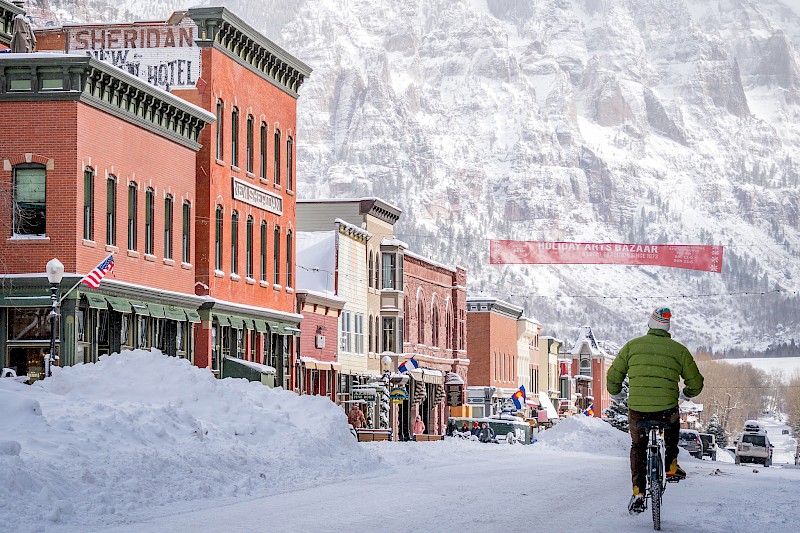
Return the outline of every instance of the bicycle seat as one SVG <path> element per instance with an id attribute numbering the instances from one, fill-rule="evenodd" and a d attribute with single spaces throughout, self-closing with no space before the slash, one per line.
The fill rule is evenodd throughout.
<path id="1" fill-rule="evenodd" d="M 647 431 L 651 429 L 663 429 L 667 426 L 666 422 L 658 420 L 646 420 L 638 422 L 637 426 L 640 430 Z"/>

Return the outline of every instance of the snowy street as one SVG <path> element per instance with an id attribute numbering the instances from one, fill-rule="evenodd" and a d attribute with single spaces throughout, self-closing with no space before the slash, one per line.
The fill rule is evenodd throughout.
<path id="1" fill-rule="evenodd" d="M 575 415 L 538 434 L 535 445 L 488 444 L 451 438 L 438 442 L 395 442 L 357 443 L 349 431 L 343 410 L 323 397 L 301 396 L 241 380 L 220 380 L 182 360 L 140 350 L 102 359 L 98 364 L 56 369 L 52 378 L 32 386 L 0 380 L 0 405 L 5 406 L 0 441 L 0 522 L 2 531 L 83 533 L 100 532 L 391 531 L 515 531 L 652 531 L 650 512 L 631 517 L 626 510 L 631 488 L 628 463 L 629 435 L 596 418 Z M 737 466 L 728 452 L 719 451 L 719 462 L 699 461 L 682 452 L 679 460 L 690 476 L 679 484 L 667 486 L 661 520 L 665 531 L 749 531 L 754 523 L 769 532 L 796 531 L 800 526 L 796 503 L 800 480 L 800 468 L 790 465 L 795 439 L 781 432 L 788 427 L 772 418 L 763 420 L 775 445 L 773 467 Z"/>

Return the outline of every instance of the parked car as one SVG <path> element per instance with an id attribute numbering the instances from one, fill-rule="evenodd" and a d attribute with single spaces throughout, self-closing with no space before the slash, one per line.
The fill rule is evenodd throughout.
<path id="1" fill-rule="evenodd" d="M 767 435 L 767 432 L 763 430 L 755 431 L 744 431 L 739 437 L 736 449 L 735 464 L 746 463 L 760 463 L 767 467 L 771 466 L 772 460 L 772 446 Z"/>
<path id="2" fill-rule="evenodd" d="M 703 445 L 699 431 L 687 429 L 681 429 L 680 432 L 678 445 L 688 451 L 693 456 L 699 459 L 701 459 L 703 455 Z"/>
<path id="3" fill-rule="evenodd" d="M 782 430 L 782 434 L 786 435 L 790 434 L 790 430 L 786 428 Z"/>
<path id="4" fill-rule="evenodd" d="M 706 456 L 710 457 L 712 461 L 717 461 L 717 445 L 715 439 L 715 435 L 707 433 L 699 433 L 703 446 L 702 456 L 705 457 Z"/>
<path id="5" fill-rule="evenodd" d="M 516 444 L 514 443 L 531 444 L 533 435 L 531 426 L 522 418 L 506 415 L 493 415 L 489 417 L 479 418 L 452 417 L 448 420 L 453 422 L 457 428 L 461 428 L 465 421 L 470 429 L 475 422 L 482 426 L 485 421 L 495 436 L 490 442 Z M 456 431 L 453 436 L 461 436 L 462 432 Z"/>

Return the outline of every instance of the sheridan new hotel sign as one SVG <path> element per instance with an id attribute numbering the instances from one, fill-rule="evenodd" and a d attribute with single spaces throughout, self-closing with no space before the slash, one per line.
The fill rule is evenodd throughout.
<path id="1" fill-rule="evenodd" d="M 195 87 L 201 71 L 201 49 L 196 43 L 197 27 L 191 19 L 185 18 L 178 24 L 171 25 L 159 24 L 99 25 L 71 27 L 67 26 L 67 51 L 71 53 L 82 53 L 111 64 L 151 84 L 164 89 L 190 89 Z"/>
<path id="2" fill-rule="evenodd" d="M 280 196 L 254 186 L 249 183 L 233 177 L 233 198 L 257 207 L 277 215 L 282 215 L 282 205 L 283 201 Z"/>

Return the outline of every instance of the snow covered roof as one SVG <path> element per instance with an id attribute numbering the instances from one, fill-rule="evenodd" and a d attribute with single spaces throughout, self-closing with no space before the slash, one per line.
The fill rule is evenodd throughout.
<path id="1" fill-rule="evenodd" d="M 574 356 L 577 356 L 584 352 L 584 348 L 588 348 L 591 356 L 609 356 L 600 346 L 592 331 L 591 326 L 583 326 L 580 330 L 577 338 L 570 353 Z"/>
<path id="2" fill-rule="evenodd" d="M 264 374 L 276 374 L 276 369 L 270 366 L 228 356 L 224 359 L 235 362 L 253 369 L 258 371 Z"/>

